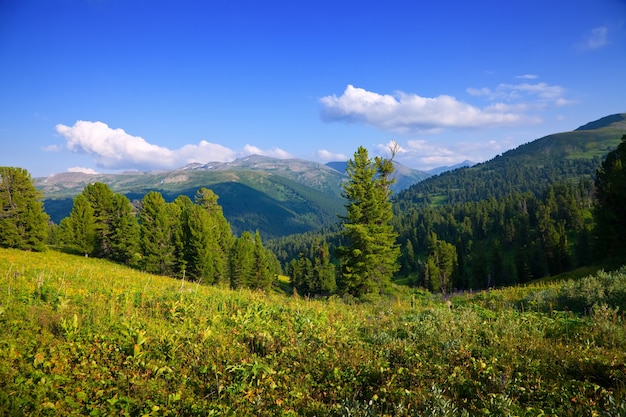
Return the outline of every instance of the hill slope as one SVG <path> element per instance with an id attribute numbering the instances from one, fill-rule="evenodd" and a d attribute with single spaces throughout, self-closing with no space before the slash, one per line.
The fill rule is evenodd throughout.
<path id="1" fill-rule="evenodd" d="M 0 249 L 0 330 L 3 339 L 0 348 L 0 415 L 225 415 L 248 416 L 306 415 L 393 415 L 397 417 L 423 415 L 619 415 L 625 408 L 626 325 L 621 315 L 626 271 L 577 283 L 545 284 L 451 298 L 449 304 L 425 292 L 399 293 L 393 298 L 365 303 L 347 303 L 338 298 L 315 300 L 242 290 L 232 291 L 147 274 L 102 260 L 58 253 L 34 253 Z M 589 291 L 612 282 L 613 292 Z M 600 306 L 587 309 L 587 300 Z"/>
<path id="2" fill-rule="evenodd" d="M 211 188 L 218 196 L 226 217 L 238 235 L 245 230 L 259 230 L 266 239 L 296 233 L 311 231 L 334 224 L 345 210 L 341 184 L 345 179 L 345 162 L 343 169 L 300 159 L 280 159 L 253 155 L 226 163 L 191 164 L 180 169 L 171 171 L 139 172 L 127 172 L 119 174 L 105 174 L 63 173 L 44 178 L 35 179 L 35 186 L 44 192 L 45 208 L 55 224 L 68 215 L 72 206 L 72 198 L 81 192 L 87 184 L 95 182 L 105 183 L 115 192 L 127 195 L 131 200 L 140 199 L 149 191 L 159 191 L 170 201 L 182 194 L 192 198 L 197 190 L 202 187 Z M 396 190 L 406 188 L 426 178 L 430 175 L 398 164 Z"/>
<path id="3" fill-rule="evenodd" d="M 587 124 L 573 131 L 550 135 L 520 146 L 488 161 L 470 167 L 444 173 L 427 179 L 399 193 L 396 199 L 399 208 L 418 203 L 434 203 L 439 204 L 482 200 L 490 197 L 499 198 L 516 191 L 521 192 L 529 191 L 534 193 L 541 192 L 550 184 L 567 180 L 577 180 L 581 177 L 593 177 L 603 158 L 620 143 L 622 135 L 626 134 L 626 114 L 615 114 Z"/>
<path id="4" fill-rule="evenodd" d="M 340 186 L 345 176 L 321 164 L 297 159 L 283 160 L 259 156 L 251 156 L 228 163 L 194 164 L 175 171 L 131 172 L 119 174 L 102 174 L 64 173 L 45 178 L 35 178 L 35 186 L 43 192 L 46 198 L 44 204 L 53 221 L 57 222 L 68 215 L 72 205 L 72 198 L 81 192 L 88 183 L 99 182 L 105 183 L 115 192 L 127 195 L 131 200 L 140 199 L 149 191 L 160 191 L 168 201 L 182 194 L 192 197 L 200 187 L 211 188 L 218 196 L 226 217 L 237 234 L 245 230 L 258 230 L 266 237 L 273 237 L 312 230 L 333 224 L 344 209 Z"/>

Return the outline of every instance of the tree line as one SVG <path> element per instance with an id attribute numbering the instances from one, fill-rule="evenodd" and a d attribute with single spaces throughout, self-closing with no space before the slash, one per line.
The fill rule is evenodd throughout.
<path id="1" fill-rule="evenodd" d="M 57 225 L 50 224 L 41 202 L 42 195 L 35 188 L 29 173 L 22 168 L 2 167 L 0 171 L 0 200 L 2 207 L 0 218 L 0 246 L 30 250 L 44 250 L 47 243 L 55 243 L 82 255 L 107 259 L 141 269 L 147 272 L 180 278 L 208 284 L 229 285 L 234 288 L 268 289 L 275 281 L 275 277 L 281 272 L 279 263 L 271 251 L 264 247 L 259 233 L 244 232 L 238 237 L 234 236 L 218 202 L 218 196 L 206 187 L 198 190 L 193 201 L 183 194 L 168 204 L 159 192 L 149 192 L 142 199 L 131 202 L 126 196 L 114 192 L 105 184 L 96 182 L 88 185 L 74 198 L 71 213 Z"/>
<path id="2" fill-rule="evenodd" d="M 360 147 L 348 163 L 348 179 L 343 186 L 347 212 L 338 226 L 318 232 L 291 236 L 263 244 L 259 233 L 243 232 L 239 238 L 234 236 L 213 191 L 202 187 L 192 200 L 183 194 L 168 204 L 158 192 L 151 192 L 134 202 L 101 183 L 90 184 L 74 199 L 71 213 L 57 228 L 46 226 L 48 220 L 28 172 L 19 168 L 0 168 L 0 245 L 40 251 L 45 246 L 46 230 L 59 242 L 84 255 L 105 258 L 138 267 L 149 272 L 231 287 L 268 288 L 284 266 L 296 291 L 308 295 L 340 293 L 358 296 L 388 292 L 393 276 L 406 276 L 410 284 L 441 292 L 509 285 L 563 272 L 608 256 L 624 259 L 626 250 L 626 141 L 625 134 L 619 147 L 608 154 L 592 180 L 585 173 L 576 181 L 550 183 L 542 191 L 526 189 L 474 201 L 438 204 L 425 198 L 408 203 L 416 194 L 414 189 L 406 194 L 410 198 L 392 202 L 393 158 L 370 158 L 365 148 Z"/>
<path id="3" fill-rule="evenodd" d="M 74 199 L 70 214 L 56 227 L 46 225 L 48 218 L 40 201 L 42 196 L 35 188 L 29 172 L 18 168 L 3 168 L 1 199 L 3 204 L 1 229 L 3 246 L 40 250 L 45 247 L 46 231 L 50 231 L 51 240 L 82 255 L 103 258 L 140 268 L 144 271 L 211 284 L 268 289 L 281 271 L 281 265 L 272 251 L 264 247 L 259 233 L 243 232 L 240 237 L 234 237 L 215 193 L 205 187 L 198 190 L 193 201 L 183 194 L 168 204 L 160 193 L 153 191 L 133 203 L 124 195 L 113 192 L 105 183 L 88 184 Z M 378 157 L 371 159 L 366 149 L 361 146 L 348 164 L 347 172 L 350 179 L 344 185 L 347 213 L 343 218 L 342 244 L 332 250 L 338 261 L 334 263 L 327 243 L 320 241 L 286 266 L 295 290 L 305 295 L 341 293 L 357 296 L 386 292 L 398 267 L 399 246 L 395 242 L 397 236 L 390 222 L 393 216 L 391 202 L 393 165 L 390 159 Z M 13 238 L 13 225 L 26 224 Z"/>
<path id="4" fill-rule="evenodd" d="M 419 183 L 394 198 L 392 224 L 401 253 L 397 277 L 405 277 L 410 285 L 419 286 L 437 292 L 511 285 L 565 272 L 577 267 L 599 262 L 608 257 L 626 260 L 626 134 L 618 146 L 603 161 L 597 158 L 584 161 L 558 160 L 551 166 L 528 168 L 515 161 L 499 157 L 491 170 L 463 170 L 463 175 L 443 174 L 437 178 Z M 337 249 L 345 245 L 348 238 L 340 227 L 331 227 L 320 231 L 284 237 L 267 242 L 281 262 L 315 265 L 320 263 L 319 252 L 308 250 L 323 243 L 328 246 L 332 264 L 340 265 Z"/>

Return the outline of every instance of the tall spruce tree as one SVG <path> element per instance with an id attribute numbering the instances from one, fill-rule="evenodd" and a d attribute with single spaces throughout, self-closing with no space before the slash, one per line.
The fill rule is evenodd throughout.
<path id="1" fill-rule="evenodd" d="M 215 235 L 215 225 L 209 213 L 199 205 L 191 203 L 189 199 L 185 197 L 189 202 L 183 206 L 181 217 L 182 233 L 183 239 L 182 239 L 186 272 L 190 278 L 199 282 L 208 283 L 216 283 L 218 274 L 216 270 L 221 266 L 219 260 L 223 258 L 222 250 L 219 246 L 218 241 Z"/>
<path id="2" fill-rule="evenodd" d="M 359 147 L 352 160 L 348 161 L 347 174 L 350 180 L 344 184 L 344 197 L 348 200 L 347 213 L 343 220 L 343 234 L 347 241 L 347 245 L 338 248 L 337 252 L 341 262 L 341 271 L 339 286 L 341 292 L 356 296 L 385 292 L 394 273 L 398 268 L 397 259 L 400 252 L 399 247 L 396 243 L 396 234 L 390 222 L 393 216 L 390 198 L 392 193 L 391 186 L 395 180 L 392 176 L 394 169 L 392 160 L 397 148 L 392 148 L 392 159 L 377 157 L 373 160 L 369 158 L 367 149 Z"/>
<path id="3" fill-rule="evenodd" d="M 114 192 L 105 183 L 96 182 L 85 187 L 82 193 L 89 202 L 93 210 L 93 214 L 95 235 L 95 247 L 93 253 L 95 256 L 103 258 L 111 258 L 113 251 L 112 243 L 113 221 L 114 216 L 113 209 Z"/>
<path id="4" fill-rule="evenodd" d="M 31 250 L 44 250 L 48 229 L 48 215 L 44 212 L 41 193 L 35 187 L 29 172 L 23 168 L 9 167 L 0 167 L 0 246 Z"/>
<path id="5" fill-rule="evenodd" d="M 112 212 L 110 238 L 110 258 L 118 262 L 127 263 L 132 263 L 139 250 L 139 226 L 136 213 L 132 204 L 128 198 L 121 194 L 115 194 L 112 201 Z"/>
<path id="6" fill-rule="evenodd" d="M 230 279 L 230 286 L 234 289 L 251 286 L 253 279 L 255 260 L 255 244 L 254 237 L 250 232 L 245 231 L 234 242 L 231 248 L 229 259 Z"/>
<path id="7" fill-rule="evenodd" d="M 83 194 L 79 194 L 74 199 L 72 209 L 69 216 L 63 219 L 60 224 L 62 239 L 63 242 L 86 256 L 92 255 L 95 248 L 95 235 L 94 214 L 92 206 Z"/>
<path id="8" fill-rule="evenodd" d="M 142 267 L 149 272 L 172 276 L 177 272 L 177 267 L 176 225 L 179 221 L 175 209 L 180 210 L 175 204 L 168 205 L 159 192 L 151 191 L 143 197 L 139 214 L 140 224 L 140 244 L 142 259 Z"/>
<path id="9" fill-rule="evenodd" d="M 621 142 L 616 149 L 609 153 L 596 174 L 595 184 L 597 203 L 594 211 L 596 243 L 598 257 L 613 256 L 624 256 L 626 252 L 626 135 L 624 135 Z"/>
<path id="10" fill-rule="evenodd" d="M 205 188 L 200 188 L 195 196 L 195 203 L 198 205 L 207 213 L 211 223 L 209 232 L 213 243 L 217 245 L 214 250 L 213 265 L 214 263 L 214 276 L 212 280 L 213 283 L 225 283 L 228 279 L 228 257 L 233 241 L 233 236 L 230 224 L 224 216 L 222 208 L 218 203 L 218 196 L 212 190 Z"/>

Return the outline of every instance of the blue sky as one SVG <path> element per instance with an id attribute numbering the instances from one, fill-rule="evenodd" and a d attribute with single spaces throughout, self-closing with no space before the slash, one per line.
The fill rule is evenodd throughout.
<path id="1" fill-rule="evenodd" d="M 35 178 L 65 171 L 107 172 L 177 168 L 191 162 L 226 161 L 254 153 L 283 158 L 294 157 L 323 162 L 349 159 L 361 144 L 377 155 L 388 155 L 388 144 L 394 139 L 399 145 L 398 162 L 421 170 L 468 160 L 479 162 L 548 134 L 571 130 L 601 117 L 626 111 L 626 0 L 530 0 L 522 2 L 482 1 L 299 1 L 23 0 L 1 0 L 0 5 L 0 164 L 27 168 Z"/>

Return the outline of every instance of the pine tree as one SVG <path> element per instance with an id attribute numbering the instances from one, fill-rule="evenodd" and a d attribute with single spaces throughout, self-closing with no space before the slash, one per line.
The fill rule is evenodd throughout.
<path id="1" fill-rule="evenodd" d="M 139 214 L 140 224 L 140 244 L 142 259 L 142 266 L 146 271 L 160 274 L 173 276 L 177 272 L 176 268 L 177 264 L 175 232 L 178 223 L 179 223 L 175 205 L 168 206 L 160 193 L 152 191 L 144 196 L 141 203 L 141 209 Z"/>
<path id="2" fill-rule="evenodd" d="M 113 229 L 112 225 L 114 214 L 113 204 L 114 194 L 112 190 L 105 183 L 96 182 L 85 187 L 82 193 L 89 202 L 93 210 L 95 237 L 95 248 L 93 252 L 95 256 L 103 258 L 111 258 L 113 250 L 112 245 L 111 236 Z"/>
<path id="3" fill-rule="evenodd" d="M 430 255 L 427 260 L 428 279 L 430 284 L 430 290 L 437 292 L 440 291 L 445 294 L 451 290 L 452 282 L 452 277 L 456 267 L 457 261 L 457 252 L 455 246 L 447 242 L 438 239 L 436 233 L 431 232 L 428 242 L 429 250 Z"/>
<path id="4" fill-rule="evenodd" d="M 132 263 L 139 251 L 139 226 L 133 205 L 127 197 L 121 194 L 115 194 L 112 203 L 112 209 L 110 239 L 110 258 L 118 262 L 127 263 Z"/>
<path id="5" fill-rule="evenodd" d="M 74 199 L 72 209 L 69 216 L 63 219 L 60 224 L 62 238 L 63 242 L 86 256 L 92 255 L 95 248 L 95 233 L 94 212 L 92 206 L 83 194 L 79 194 Z"/>
<path id="6" fill-rule="evenodd" d="M 209 213 L 203 208 L 196 204 L 185 205 L 182 211 L 181 220 L 183 235 L 183 247 L 186 269 L 186 273 L 190 278 L 200 282 L 209 283 L 213 283 L 217 282 L 217 268 L 226 268 L 222 264 L 223 255 L 217 239 L 215 235 L 215 225 Z"/>
<path id="7" fill-rule="evenodd" d="M 23 168 L 7 167 L 0 167 L 0 246 L 31 250 L 45 250 L 45 242 L 48 230 L 48 215 L 44 212 L 41 193 L 35 187 L 29 172 Z"/>
<path id="8" fill-rule="evenodd" d="M 392 276 L 398 269 L 397 260 L 399 253 L 399 246 L 395 243 L 396 235 L 390 223 L 393 215 L 390 197 L 392 193 L 391 186 L 395 180 L 391 177 L 394 170 L 391 159 L 376 157 L 374 161 L 370 159 L 365 148 L 359 147 L 352 160 L 348 162 L 347 173 L 350 179 L 344 186 L 344 197 L 348 200 L 347 213 L 343 223 L 343 234 L 349 245 L 338 248 L 338 255 L 341 261 L 341 273 L 339 285 L 341 291 L 355 296 L 384 292 L 389 284 Z M 394 155 L 396 149 L 391 149 Z"/>
<path id="9" fill-rule="evenodd" d="M 597 172 L 595 182 L 597 203 L 594 212 L 594 216 L 596 224 L 595 231 L 598 257 L 624 255 L 626 251 L 626 135 L 624 135 L 618 147 L 607 155 Z"/>
<path id="10" fill-rule="evenodd" d="M 215 255 L 213 259 L 214 267 L 214 276 L 212 282 L 216 283 L 227 282 L 229 273 L 228 270 L 228 257 L 233 241 L 233 237 L 230 224 L 224 216 L 222 208 L 217 202 L 219 197 L 211 190 L 202 187 L 196 194 L 195 199 L 195 203 L 199 205 L 208 214 L 211 224 L 209 233 L 217 247 L 213 249 Z"/>
<path id="11" fill-rule="evenodd" d="M 253 255 L 254 259 L 252 279 L 249 284 L 250 287 L 254 289 L 269 289 L 272 283 L 275 274 L 272 268 L 271 256 L 263 245 L 259 231 L 257 230 L 254 237 L 254 248 Z"/>
<path id="12" fill-rule="evenodd" d="M 235 240 L 231 248 L 229 259 L 230 279 L 230 286 L 234 289 L 250 286 L 252 282 L 255 259 L 254 260 L 255 245 L 254 238 L 250 232 L 244 231 L 240 237 Z"/>

